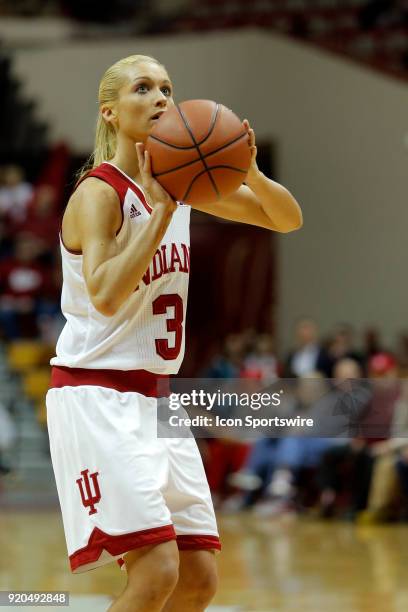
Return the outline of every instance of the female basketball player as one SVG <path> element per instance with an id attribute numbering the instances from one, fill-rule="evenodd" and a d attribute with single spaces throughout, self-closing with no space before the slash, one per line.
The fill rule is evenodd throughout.
<path id="1" fill-rule="evenodd" d="M 202 463 L 194 439 L 157 439 L 156 424 L 158 384 L 168 386 L 168 376 L 178 371 L 184 352 L 184 332 L 189 264 L 189 206 L 173 201 L 151 175 L 149 156 L 143 146 L 157 118 L 174 104 L 172 84 L 163 65 L 147 56 L 132 56 L 115 63 L 103 76 L 99 92 L 100 107 L 94 155 L 88 173 L 84 173 L 68 204 L 62 224 L 61 241 L 63 272 L 62 309 L 67 321 L 58 342 L 47 404 L 50 445 L 72 572 L 85 571 L 116 560 L 126 565 L 128 581 L 125 589 L 109 610 L 148 612 L 160 611 L 193 612 L 204 610 L 215 593 L 217 581 L 214 552 L 220 548 L 216 522 Z M 246 121 L 253 161 L 245 185 L 225 201 L 202 207 L 208 213 L 286 233 L 301 226 L 301 213 L 297 203 L 287 190 L 262 175 L 257 168 L 255 137 Z"/>

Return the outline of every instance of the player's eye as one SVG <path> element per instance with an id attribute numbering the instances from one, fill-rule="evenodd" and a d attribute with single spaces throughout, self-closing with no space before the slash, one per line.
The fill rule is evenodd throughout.
<path id="1" fill-rule="evenodd" d="M 164 94 L 165 96 L 170 97 L 172 95 L 172 91 L 170 87 L 164 86 L 161 90 Z"/>
<path id="2" fill-rule="evenodd" d="M 137 86 L 135 90 L 138 93 L 143 93 L 141 94 L 147 93 L 148 89 L 148 85 L 143 83 L 138 85 Z"/>

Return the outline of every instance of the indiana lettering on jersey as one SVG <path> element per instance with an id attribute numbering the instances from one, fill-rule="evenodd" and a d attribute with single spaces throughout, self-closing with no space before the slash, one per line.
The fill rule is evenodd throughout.
<path id="1" fill-rule="evenodd" d="M 163 245 L 158 249 L 156 250 L 148 269 L 142 278 L 144 285 L 148 286 L 152 282 L 162 277 L 163 275 L 176 272 L 180 272 L 189 273 L 190 269 L 190 247 L 182 243 L 178 245 L 172 243 Z M 140 285 L 138 285 L 135 291 L 139 290 Z"/>

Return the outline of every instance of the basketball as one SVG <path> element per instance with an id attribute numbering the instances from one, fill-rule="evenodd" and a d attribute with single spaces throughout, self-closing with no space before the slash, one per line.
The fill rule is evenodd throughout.
<path id="1" fill-rule="evenodd" d="M 151 156 L 152 173 L 161 185 L 175 200 L 194 205 L 214 202 L 224 198 L 235 192 L 245 180 L 251 161 L 251 155 L 248 143 L 248 134 L 239 118 L 230 110 L 223 105 L 209 100 L 189 100 L 180 103 L 162 114 L 147 140 L 146 147 Z"/>

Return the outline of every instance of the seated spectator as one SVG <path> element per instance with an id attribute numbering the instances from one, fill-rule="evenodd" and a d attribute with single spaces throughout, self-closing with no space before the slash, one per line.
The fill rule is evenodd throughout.
<path id="1" fill-rule="evenodd" d="M 287 357 L 284 369 L 284 377 L 289 378 L 303 376 L 321 369 L 319 365 L 322 358 L 323 352 L 318 339 L 318 329 L 316 323 L 310 319 L 301 319 L 297 324 L 295 330 L 295 338 L 296 348 L 291 351 Z"/>
<path id="2" fill-rule="evenodd" d="M 362 511 L 367 507 L 373 468 L 376 444 L 383 441 L 389 437 L 393 417 L 400 392 L 397 377 L 396 361 L 391 355 L 382 353 L 372 357 L 368 365 L 371 384 L 372 395 L 365 409 L 358 418 L 353 420 L 351 431 L 352 438 L 342 445 L 327 451 L 323 456 L 319 471 L 319 482 L 321 489 L 320 503 L 322 515 L 328 517 L 334 513 L 339 498 L 344 497 L 347 505 L 346 514 L 352 518 Z"/>
<path id="3" fill-rule="evenodd" d="M 408 386 L 407 381 L 403 381 L 400 393 L 395 403 L 395 409 L 392 417 L 390 437 L 384 441 L 375 443 L 371 448 L 374 464 L 368 501 L 367 510 L 360 515 L 359 521 L 366 523 L 374 523 L 395 518 L 400 510 L 398 504 L 401 493 L 405 494 L 406 490 L 405 476 L 408 453 Z"/>
<path id="4" fill-rule="evenodd" d="M 333 334 L 327 343 L 326 350 L 322 352 L 317 365 L 319 370 L 323 372 L 326 376 L 330 378 L 334 376 L 334 369 L 337 362 L 344 359 L 350 359 L 359 363 L 362 368 L 364 364 L 364 360 L 361 354 L 354 348 L 354 333 L 351 325 L 342 323 L 337 326 Z"/>
<path id="5" fill-rule="evenodd" d="M 398 369 L 395 357 L 390 353 L 383 352 L 372 356 L 368 363 L 368 373 L 372 383 L 373 395 L 370 403 L 358 423 L 358 431 L 355 432 L 359 437 L 365 440 L 371 446 L 390 437 L 396 402 L 400 396 L 401 390 L 400 383 L 398 379 Z"/>
<path id="6" fill-rule="evenodd" d="M 0 188 L 0 215 L 4 215 L 11 223 L 19 223 L 24 221 L 27 217 L 28 207 L 33 195 L 33 188 L 29 183 L 25 181 L 23 170 L 17 166 L 11 165 L 4 168 L 2 174 L 2 185 Z"/>
<path id="7" fill-rule="evenodd" d="M 242 370 L 246 351 L 246 342 L 243 335 L 235 333 L 236 334 L 230 334 L 225 338 L 221 354 L 215 357 L 210 364 L 208 368 L 203 371 L 202 376 L 204 378 L 239 378 L 240 374 Z"/>
<path id="8" fill-rule="evenodd" d="M 255 338 L 253 351 L 244 359 L 243 368 L 241 372 L 241 377 L 254 378 L 258 379 L 267 385 L 276 381 L 278 377 L 278 362 L 273 352 L 273 340 L 270 334 L 261 334 Z"/>
<path id="9" fill-rule="evenodd" d="M 36 321 L 37 311 L 41 301 L 42 294 L 47 284 L 46 269 L 36 261 L 39 250 L 38 243 L 33 236 L 20 234 L 16 239 L 14 255 L 0 262 L 0 325 L 6 339 L 11 340 L 22 337 L 35 337 L 38 333 Z"/>
<path id="10" fill-rule="evenodd" d="M 229 492 L 227 481 L 230 473 L 239 470 L 245 460 L 248 453 L 248 444 L 239 440 L 235 440 L 219 438 L 209 440 L 206 446 L 206 469 L 207 477 L 213 498 L 215 507 L 222 503 Z M 207 369 L 202 372 L 202 378 L 229 379 L 240 378 L 244 368 L 244 360 L 249 339 L 248 332 L 236 334 L 230 334 L 224 339 L 222 353 L 214 358 Z M 214 410 L 226 417 L 231 408 L 227 405 L 224 406 L 215 406 Z"/>
<path id="11" fill-rule="evenodd" d="M 380 332 L 377 328 L 369 327 L 364 332 L 363 338 L 364 342 L 364 359 L 367 360 L 372 356 L 379 353 L 384 352 Z"/>
<path id="12" fill-rule="evenodd" d="M 344 428 L 347 424 L 347 417 L 337 410 L 337 405 L 351 402 L 355 412 L 363 412 L 370 398 L 370 394 L 364 385 L 353 388 L 351 394 L 342 387 L 342 382 L 360 378 L 361 370 L 358 363 L 350 359 L 343 359 L 336 364 L 334 372 L 337 384 L 331 390 L 327 381 L 322 378 L 318 385 L 320 374 L 314 373 L 315 382 L 310 376 L 301 380 L 297 393 L 298 403 L 295 413 L 312 417 L 314 422 L 313 437 L 306 428 L 292 436 L 288 436 L 280 441 L 279 448 L 276 454 L 273 476 L 267 491 L 271 501 L 262 508 L 262 513 L 273 514 L 297 507 L 302 498 L 307 499 L 309 491 L 303 491 L 304 486 L 317 490 L 316 471 L 325 453 L 331 450 L 335 451 L 343 445 Z M 321 431 L 322 437 L 316 437 L 315 431 Z M 302 479 L 307 471 L 310 479 Z"/>
<path id="13" fill-rule="evenodd" d="M 308 436 L 307 430 L 303 429 L 294 435 L 290 429 L 286 431 L 287 436 L 278 439 L 268 438 L 263 438 L 255 442 L 242 469 L 230 477 L 230 484 L 246 492 L 241 498 L 241 503 L 243 507 L 249 506 L 259 499 L 261 494 L 268 492 L 267 502 L 262 505 L 262 512 L 272 513 L 285 507 L 296 493 L 296 480 L 300 471 L 305 468 L 314 468 L 318 463 L 323 452 L 335 443 L 334 438 L 320 438 Z M 336 404 L 329 392 L 329 387 L 327 382 L 320 373 L 315 372 L 300 378 L 296 389 L 294 402 L 284 404 L 290 412 L 287 416 L 311 416 L 315 408 L 319 405 L 319 410 L 328 411 Z"/>
<path id="14" fill-rule="evenodd" d="M 265 493 L 271 481 L 274 470 L 276 466 L 279 449 L 282 442 L 282 438 L 265 437 L 254 441 L 248 451 L 246 461 L 241 465 L 239 470 L 231 473 L 228 478 L 228 483 L 239 491 L 231 505 L 237 509 L 244 508 L 251 506 L 261 498 Z M 278 416 L 283 417 L 288 417 L 295 414 L 295 402 L 291 397 L 288 401 L 284 402 L 277 408 Z"/>
<path id="15" fill-rule="evenodd" d="M 29 233 L 37 238 L 43 244 L 43 250 L 48 251 L 59 243 L 59 233 L 61 220 L 61 216 L 57 210 L 55 198 L 55 189 L 49 185 L 42 185 L 36 188 L 28 208 L 26 218 L 22 221 L 15 223 L 13 229 L 15 233 Z"/>

